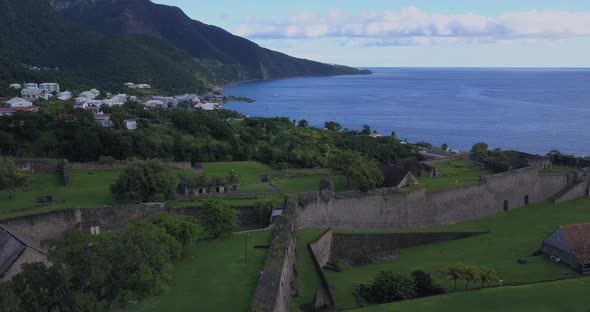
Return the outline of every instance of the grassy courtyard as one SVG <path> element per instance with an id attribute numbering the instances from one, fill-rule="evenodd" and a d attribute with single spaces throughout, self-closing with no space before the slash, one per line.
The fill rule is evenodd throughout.
<path id="1" fill-rule="evenodd" d="M 427 192 L 432 192 L 439 191 L 453 187 L 466 186 L 476 184 L 480 181 L 480 176 L 486 175 L 494 173 L 484 167 L 475 164 L 464 160 L 453 160 L 436 165 L 436 167 L 441 175 L 436 177 L 427 177 L 429 176 L 418 177 L 419 182 L 425 187 Z"/>
<path id="2" fill-rule="evenodd" d="M 377 273 L 384 270 L 391 270 L 402 273 L 409 273 L 413 270 L 420 269 L 430 272 L 435 280 L 449 291 L 453 291 L 453 282 L 446 279 L 446 269 L 448 265 L 457 262 L 473 265 L 484 265 L 494 268 L 505 284 L 520 284 L 552 279 L 576 276 L 577 274 L 566 267 L 552 262 L 544 256 L 531 256 L 539 248 L 543 239 L 560 225 L 590 222 L 588 210 L 590 206 L 590 199 L 584 198 L 558 205 L 548 204 L 539 204 L 513 210 L 505 214 L 430 230 L 459 231 L 485 230 L 491 233 L 466 239 L 405 249 L 401 251 L 399 258 L 393 261 L 373 263 L 369 265 L 353 267 L 345 261 L 339 261 L 343 272 L 327 272 L 328 279 L 335 293 L 338 308 L 353 308 L 358 306 L 352 293 L 360 283 L 370 282 Z M 307 294 L 310 290 L 301 288 L 314 287 L 313 279 L 303 275 L 296 280 L 300 294 Z M 322 230 L 306 230 L 299 233 L 299 237 L 311 236 L 306 241 L 311 241 L 320 235 Z M 298 262 L 298 271 L 305 272 L 310 271 L 306 262 Z M 525 264 L 518 264 L 519 259 L 527 260 Z M 460 283 L 459 290 L 464 289 L 464 284 Z M 309 300 L 309 296 L 300 300 Z"/>
<path id="3" fill-rule="evenodd" d="M 109 189 L 110 185 L 116 178 L 120 172 L 119 170 L 72 170 L 72 177 L 71 186 L 64 187 L 59 174 L 35 174 L 30 176 L 24 186 L 17 188 L 16 193 L 16 199 L 10 201 L 8 191 L 0 191 L 0 219 L 4 219 L 12 217 L 69 208 L 92 208 L 112 204 L 114 201 Z M 38 198 L 42 196 L 53 196 L 53 203 L 46 204 L 38 203 Z"/>
<path id="4" fill-rule="evenodd" d="M 292 300 L 291 307 L 291 311 L 299 311 L 300 305 L 308 304 L 313 301 L 316 290 L 322 289 L 322 283 L 313 261 L 312 257 L 307 245 L 317 239 L 325 230 L 323 229 L 308 229 L 298 231 L 297 236 L 297 253 L 296 262 L 297 274 L 295 278 L 295 284 L 297 288 L 297 296 Z"/>
<path id="5" fill-rule="evenodd" d="M 518 312 L 525 311 L 588 311 L 590 307 L 590 298 L 587 294 L 590 287 L 590 278 L 579 278 L 538 284 L 493 288 L 470 292 L 465 292 L 388 304 L 373 306 L 353 311 L 358 312 L 391 312 L 420 311 L 427 312 L 431 311 L 444 312 L 479 311 L 483 312 L 490 311 Z"/>
<path id="6" fill-rule="evenodd" d="M 148 299 L 135 305 L 130 306 L 126 311 L 139 312 L 152 312 L 168 311 L 172 312 L 191 311 L 218 311 L 222 312 L 247 311 L 255 289 L 259 273 L 262 269 L 267 249 L 261 248 L 254 248 L 255 245 L 268 245 L 270 241 L 270 231 L 259 231 L 250 233 L 248 237 L 248 256 L 246 262 L 245 253 L 245 234 L 232 235 L 225 239 L 207 240 L 198 242 L 187 249 L 182 259 L 175 263 L 175 270 L 170 289 L 167 293 L 161 296 Z"/>

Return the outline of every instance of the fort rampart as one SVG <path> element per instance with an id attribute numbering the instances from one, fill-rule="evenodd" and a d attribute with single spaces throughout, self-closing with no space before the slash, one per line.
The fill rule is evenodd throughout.
<path id="1" fill-rule="evenodd" d="M 547 201 L 573 184 L 572 174 L 541 174 L 537 168 L 528 167 L 498 174 L 482 176 L 479 184 L 429 193 L 422 188 L 414 191 L 394 190 L 367 193 L 357 192 L 336 193 L 331 196 L 320 196 L 317 192 L 304 194 L 304 198 L 308 199 L 306 205 L 297 208 L 296 215 L 299 228 L 315 227 L 354 228 L 402 228 L 447 225 L 462 221 L 473 220 L 492 215 L 530 204 Z"/>

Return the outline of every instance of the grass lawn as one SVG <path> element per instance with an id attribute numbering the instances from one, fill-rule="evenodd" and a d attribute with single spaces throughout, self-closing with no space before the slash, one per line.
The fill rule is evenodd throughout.
<path id="1" fill-rule="evenodd" d="M 545 172 L 558 173 L 570 173 L 576 171 L 577 169 L 573 167 L 560 165 L 552 165 L 551 169 L 550 170 L 546 170 Z"/>
<path id="2" fill-rule="evenodd" d="M 291 307 L 291 311 L 300 311 L 300 305 L 312 303 L 314 298 L 315 292 L 323 287 L 307 245 L 317 239 L 326 229 L 307 229 L 298 231 L 297 236 L 296 249 L 297 247 L 296 266 L 297 274 L 295 278 L 295 285 L 297 289 L 297 296 L 292 300 Z"/>
<path id="3" fill-rule="evenodd" d="M 311 191 L 318 191 L 319 189 L 320 180 L 325 179 L 329 179 L 334 182 L 336 191 L 339 192 L 350 190 L 346 184 L 346 179 L 342 176 L 296 176 L 292 177 L 286 177 L 272 180 L 282 188 L 283 193 L 287 194 L 304 192 Z"/>
<path id="4" fill-rule="evenodd" d="M 270 175 L 274 172 L 269 166 L 255 162 L 241 161 L 243 162 L 224 162 L 202 163 L 202 166 L 208 176 L 213 177 L 227 176 L 232 169 L 239 177 L 241 183 L 256 182 L 260 181 L 259 177 L 265 175 Z"/>
<path id="5" fill-rule="evenodd" d="M 259 273 L 262 269 L 267 249 L 253 248 L 254 245 L 268 245 L 270 241 L 270 231 L 250 232 L 248 239 L 248 257 L 246 262 L 245 256 L 245 234 L 232 235 L 225 239 L 202 241 L 188 247 L 182 259 L 175 263 L 175 270 L 169 293 L 160 296 L 148 299 L 130 307 L 126 310 L 135 312 L 162 311 L 178 312 L 183 311 L 247 311 L 256 287 Z"/>
<path id="6" fill-rule="evenodd" d="M 388 304 L 374 306 L 353 311 L 358 312 L 395 312 L 416 311 L 427 312 L 431 311 L 442 312 L 479 311 L 483 312 L 488 311 L 520 312 L 525 311 L 588 311 L 590 307 L 590 296 L 587 295 L 590 288 L 590 278 L 581 278 L 560 281 L 510 287 L 493 288 L 470 292 L 465 292 Z"/>
<path id="7" fill-rule="evenodd" d="M 352 308 L 358 306 L 352 293 L 360 283 L 371 281 L 379 271 L 390 270 L 402 273 L 409 273 L 413 270 L 420 269 L 430 272 L 435 280 L 449 291 L 453 291 L 453 282 L 446 279 L 446 269 L 451 263 L 461 262 L 471 265 L 484 265 L 494 268 L 505 284 L 527 283 L 558 278 L 576 276 L 575 272 L 563 265 L 554 263 L 544 256 L 532 256 L 533 252 L 539 249 L 543 239 L 560 225 L 590 222 L 590 198 L 584 198 L 558 205 L 548 203 L 535 205 L 513 210 L 505 214 L 486 218 L 481 220 L 462 223 L 446 227 L 443 229 L 458 231 L 489 230 L 491 233 L 466 239 L 410 248 L 402 250 L 399 258 L 394 261 L 374 263 L 366 266 L 353 267 L 345 261 L 339 261 L 343 272 L 339 273 L 328 271 L 327 276 L 335 292 L 337 304 L 341 308 Z M 526 264 L 518 264 L 517 259 L 526 259 Z M 464 284 L 460 283 L 460 290 Z"/>
<path id="8" fill-rule="evenodd" d="M 109 189 L 110 185 L 116 178 L 121 170 L 72 170 L 72 183 L 69 187 L 64 186 L 58 174 L 34 174 L 29 177 L 25 185 L 17 189 L 16 194 L 16 199 L 10 201 L 7 190 L 0 192 L 0 218 L 4 219 L 18 216 L 44 212 L 61 209 L 74 208 L 90 208 L 99 207 L 113 203 L 114 201 Z M 54 202 L 50 204 L 41 204 L 37 203 L 38 197 L 51 195 L 53 198 Z"/>
<path id="9" fill-rule="evenodd" d="M 479 182 L 482 175 L 492 174 L 493 172 L 483 167 L 464 160 L 454 160 L 436 165 L 436 167 L 441 175 L 437 177 L 417 177 L 420 183 L 425 186 L 427 192 L 433 192 L 447 189 L 452 187 L 472 185 Z"/>

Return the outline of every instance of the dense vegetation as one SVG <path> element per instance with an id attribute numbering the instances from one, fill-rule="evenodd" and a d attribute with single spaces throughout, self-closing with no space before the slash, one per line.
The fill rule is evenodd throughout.
<path id="1" fill-rule="evenodd" d="M 358 300 L 370 303 L 383 303 L 404 300 L 441 294 L 445 292 L 444 289 L 434 283 L 430 275 L 422 270 L 415 270 L 409 275 L 398 274 L 391 271 L 384 271 L 379 273 L 375 278 L 372 284 L 362 284 L 356 289 L 355 294 L 358 298 Z M 462 270 L 464 275 L 466 270 Z"/>
<path id="2" fill-rule="evenodd" d="M 205 84 L 199 78 L 205 70 L 187 53 L 166 42 L 151 37 L 127 35 L 107 36 L 87 30 L 65 19 L 51 7 L 48 1 L 20 0 L 0 0 L 0 83 L 0 94 L 8 94 L 8 83 L 36 81 L 40 82 L 47 81 L 57 82 L 74 89 L 93 87 L 106 88 L 112 91 L 121 90 L 124 82 L 150 83 L 156 87 L 171 92 L 196 92 L 205 88 Z M 31 70 L 32 66 L 39 66 L 42 70 Z"/>
<path id="3" fill-rule="evenodd" d="M 188 217 L 162 215 L 148 221 L 138 221 L 128 224 L 122 231 L 95 236 L 75 231 L 68 232 L 61 240 L 50 243 L 53 247 L 49 259 L 52 265 L 48 267 L 41 263 L 28 264 L 23 267 L 23 271 L 15 276 L 11 281 L 0 286 L 0 303 L 3 311 L 108 311 L 115 307 L 125 306 L 132 302 L 146 297 L 163 293 L 168 287 L 173 269 L 173 261 L 180 257 L 183 247 L 200 236 L 201 232 L 199 224 Z"/>
<path id="4" fill-rule="evenodd" d="M 146 161 L 135 161 L 130 163 L 123 171 L 111 186 L 111 190 L 116 200 L 120 202 L 145 202 L 165 199 L 166 200 L 173 199 L 177 187 L 179 182 L 177 177 L 173 173 L 163 162 L 155 160 L 150 160 Z"/>
<path id="5" fill-rule="evenodd" d="M 293 76 L 351 74 L 368 73 L 354 68 L 325 64 L 297 58 L 263 48 L 248 40 L 234 35 L 220 28 L 192 20 L 178 8 L 154 3 L 146 0 L 112 1 L 78 1 L 74 6 L 70 0 L 54 0 L 56 7 L 67 7 L 60 12 L 73 21 L 96 31 L 110 35 L 133 34 L 141 34 L 164 39 L 176 47 L 185 51 L 200 61 L 201 66 L 205 67 L 210 74 L 207 78 L 217 84 L 241 80 L 279 78 Z"/>
<path id="6" fill-rule="evenodd" d="M 365 159 L 388 164 L 394 163 L 399 159 L 413 155 L 412 148 L 393 137 L 373 138 L 355 131 L 330 131 L 309 127 L 298 127 L 288 118 L 246 118 L 242 122 L 228 121 L 227 118 L 245 118 L 234 111 L 209 111 L 181 109 L 169 110 L 147 110 L 140 104 L 130 104 L 107 110 L 115 124 L 114 128 L 101 128 L 95 122 L 91 113 L 83 110 L 73 110 L 71 103 L 50 102 L 41 104 L 43 109 L 37 113 L 20 112 L 11 116 L 0 117 L 0 155 L 24 157 L 34 157 L 65 158 L 71 161 L 97 161 L 100 156 L 111 156 L 121 161 L 135 157 L 144 159 L 155 158 L 198 162 L 256 160 L 280 169 L 297 168 L 327 167 L 334 155 L 350 150 L 361 153 Z M 137 118 L 140 129 L 134 131 L 124 130 L 122 121 L 127 118 Z"/>

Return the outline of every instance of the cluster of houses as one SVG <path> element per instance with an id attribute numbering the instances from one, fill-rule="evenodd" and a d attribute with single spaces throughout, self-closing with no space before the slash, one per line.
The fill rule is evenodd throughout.
<path id="1" fill-rule="evenodd" d="M 18 111 L 38 111 L 38 107 L 34 106 L 33 102 L 39 99 L 43 99 L 48 100 L 55 97 L 60 100 L 65 101 L 73 98 L 72 92 L 67 91 L 61 92 L 59 83 L 28 83 L 24 84 L 12 83 L 9 88 L 16 90 L 20 90 L 21 96 L 11 99 L 6 99 L 0 98 L 0 116 L 10 115 Z M 109 115 L 102 112 L 101 107 L 106 106 L 110 107 L 121 106 L 129 101 L 138 102 L 138 97 L 125 94 L 112 95 L 108 92 L 105 98 L 99 99 L 101 94 L 99 90 L 95 89 L 90 90 L 81 92 L 74 100 L 74 108 L 87 110 L 93 113 L 98 124 L 103 127 L 112 127 L 113 123 L 110 119 Z M 153 96 L 148 100 L 143 103 L 146 108 L 173 108 L 177 107 L 182 103 L 187 103 L 189 107 L 194 109 L 213 110 L 222 109 L 220 103 L 223 102 L 223 95 L 211 93 L 201 97 L 195 94 L 188 94 L 173 96 Z M 137 84 L 129 82 L 123 85 L 131 89 L 148 89 L 152 87 L 148 84 Z M 137 129 L 137 124 L 135 120 L 125 120 L 126 129 L 133 130 Z"/>
<path id="2" fill-rule="evenodd" d="M 130 82 L 128 82 L 124 84 L 124 86 L 130 89 L 151 89 L 151 85 L 149 84 L 137 84 Z"/>

